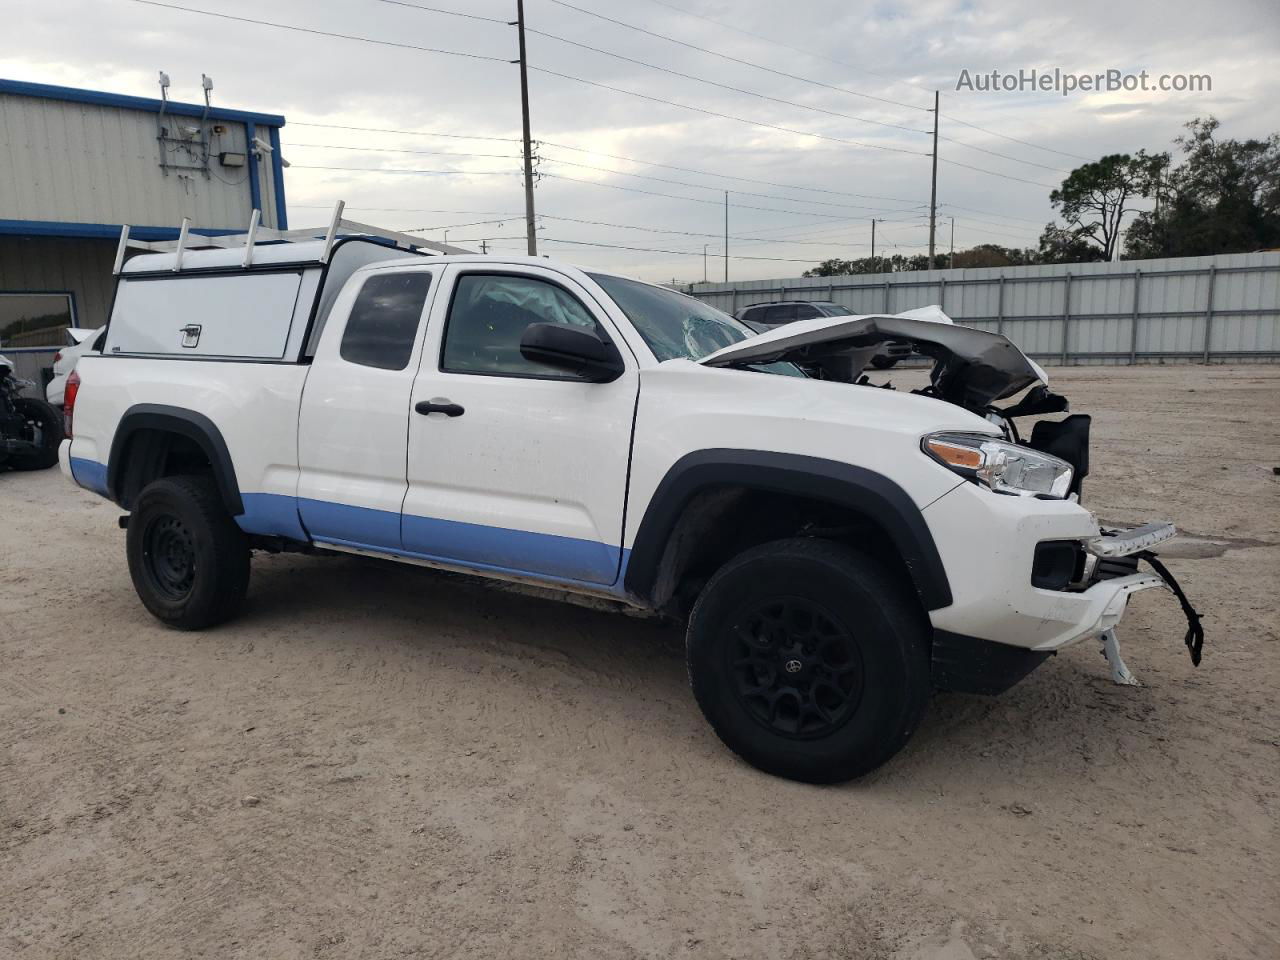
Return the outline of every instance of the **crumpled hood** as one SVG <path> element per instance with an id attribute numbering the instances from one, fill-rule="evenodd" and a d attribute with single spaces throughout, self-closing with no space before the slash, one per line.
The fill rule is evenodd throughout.
<path id="1" fill-rule="evenodd" d="M 719 350 L 697 361 L 707 366 L 741 366 L 781 361 L 810 363 L 840 355 L 856 354 L 864 364 L 879 345 L 888 341 L 904 341 L 936 362 L 930 376 L 936 397 L 978 411 L 1037 382 L 1047 383 L 1046 372 L 1003 335 L 954 324 L 938 308 L 926 308 L 901 315 L 873 315 L 821 318 L 795 322 Z M 854 379 L 861 370 L 861 364 L 855 363 Z M 917 319 L 923 315 L 936 316 L 940 319 Z"/>

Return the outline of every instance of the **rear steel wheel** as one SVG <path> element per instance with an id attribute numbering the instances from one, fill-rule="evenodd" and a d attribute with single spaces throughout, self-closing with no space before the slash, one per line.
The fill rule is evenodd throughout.
<path id="1" fill-rule="evenodd" d="M 201 629 L 227 620 L 237 612 L 247 592 L 250 564 L 247 539 L 228 512 L 212 479 L 204 476 L 178 476 L 159 479 L 146 486 L 136 499 L 128 526 L 126 548 L 130 572 L 137 594 L 149 611 L 165 624 L 181 629 Z"/>
<path id="2" fill-rule="evenodd" d="M 150 519 L 143 534 L 143 568 L 152 588 L 167 599 L 177 602 L 183 600 L 190 594 L 196 572 L 195 544 L 191 532 L 178 516 L 166 514 Z"/>

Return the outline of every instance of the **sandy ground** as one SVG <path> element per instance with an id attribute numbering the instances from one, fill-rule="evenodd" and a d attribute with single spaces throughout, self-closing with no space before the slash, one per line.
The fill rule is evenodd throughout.
<path id="1" fill-rule="evenodd" d="M 838 788 L 807 787 L 764 776 L 729 755 L 703 722 L 686 686 L 680 635 L 655 624 L 508 593 L 457 577 L 351 559 L 276 557 L 256 561 L 247 615 L 228 627 L 195 635 L 165 631 L 135 601 L 113 505 L 67 485 L 56 472 L 0 475 L 0 957 L 565 957 L 1127 958 L 1280 957 L 1280 750 L 1277 588 L 1280 583 L 1280 367 L 1054 370 L 1056 383 L 1095 417 L 1094 462 L 1086 499 L 1107 520 L 1174 519 L 1201 539 L 1172 550 L 1172 565 L 1208 618 L 1205 664 L 1193 670 L 1182 644 L 1183 621 L 1170 597 L 1155 591 L 1137 597 L 1121 635 L 1141 688 L 1115 687 L 1093 645 L 1068 650 L 1000 699 L 941 694 L 909 748 L 871 778 Z"/>

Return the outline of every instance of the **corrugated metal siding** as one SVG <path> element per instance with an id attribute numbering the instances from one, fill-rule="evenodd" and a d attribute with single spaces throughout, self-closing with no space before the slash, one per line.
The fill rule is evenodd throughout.
<path id="1" fill-rule="evenodd" d="M 90 328 L 101 326 L 106 322 L 114 286 L 112 271 L 116 246 L 114 241 L 0 237 L 0 291 L 9 292 L 41 291 L 74 293 L 75 325 Z"/>
<path id="2" fill-rule="evenodd" d="M 145 111 L 0 93 L 0 201 L 0 219 L 163 226 L 176 225 L 187 216 L 197 225 L 223 229 L 244 228 L 251 209 L 248 167 L 224 168 L 216 161 L 219 151 L 246 152 L 246 126 L 225 120 L 209 121 L 207 127 L 220 126 L 225 132 L 211 136 L 208 178 L 198 170 L 170 170 L 167 175 L 161 170 L 156 114 Z M 276 225 L 270 160 L 265 158 L 259 169 L 264 226 Z M 198 118 L 168 117 L 169 126 L 197 126 Z M 259 126 L 257 135 L 268 141 L 271 128 Z"/>
<path id="3" fill-rule="evenodd" d="M 1042 359 L 1080 363 L 1108 363 L 1206 359 L 1206 328 L 1209 360 L 1280 360 L 1280 252 L 1096 264 L 1042 265 L 1030 267 L 988 268 L 834 277 L 751 281 L 735 284 L 694 284 L 687 292 L 729 313 L 750 303 L 792 299 L 834 300 L 859 313 L 896 312 L 938 303 L 957 321 L 982 329 L 1000 330 L 1028 353 Z"/>

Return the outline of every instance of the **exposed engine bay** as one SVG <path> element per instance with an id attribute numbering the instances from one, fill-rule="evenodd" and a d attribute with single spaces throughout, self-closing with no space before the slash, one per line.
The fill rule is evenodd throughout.
<path id="1" fill-rule="evenodd" d="M 999 426 L 1007 443 L 1048 455 L 1071 467 L 1069 480 L 1061 463 L 1060 485 L 1045 488 L 1044 497 L 1080 499 L 1089 467 L 1090 415 L 1070 413 L 1069 400 L 1049 389 L 1047 372 L 1002 334 L 957 325 L 936 305 L 904 314 L 817 318 L 792 323 L 717 351 L 699 361 L 709 366 L 750 366 L 782 361 L 793 363 L 812 377 L 880 389 L 894 389 L 890 384 L 874 385 L 864 372 L 881 346 L 889 341 L 910 343 L 914 353 L 933 360 L 928 386 L 911 392 L 953 403 Z M 1155 524 L 1132 531 L 1109 529 L 1093 542 L 1043 542 L 1037 551 L 1037 563 L 1045 566 L 1032 584 L 1045 589 L 1080 592 L 1104 580 L 1127 578 L 1135 590 L 1164 585 L 1176 596 L 1189 625 L 1185 640 L 1194 664 L 1199 665 L 1204 636 L 1199 617 L 1175 579 L 1150 548 L 1177 535 L 1172 524 Z M 946 453 L 975 455 L 975 438 L 957 435 L 926 438 L 925 451 L 956 470 L 960 463 L 946 459 Z M 1120 656 L 1113 629 L 1107 629 L 1101 639 L 1117 683 L 1135 682 Z M 1061 414 L 1070 414 L 1061 420 L 1037 420 L 1024 439 L 1016 422 L 1021 418 Z M 1138 561 L 1146 561 L 1155 574 L 1138 574 Z M 1001 493 L 1006 491 L 988 478 L 987 485 Z M 1025 391 L 1017 402 L 996 406 Z"/>

